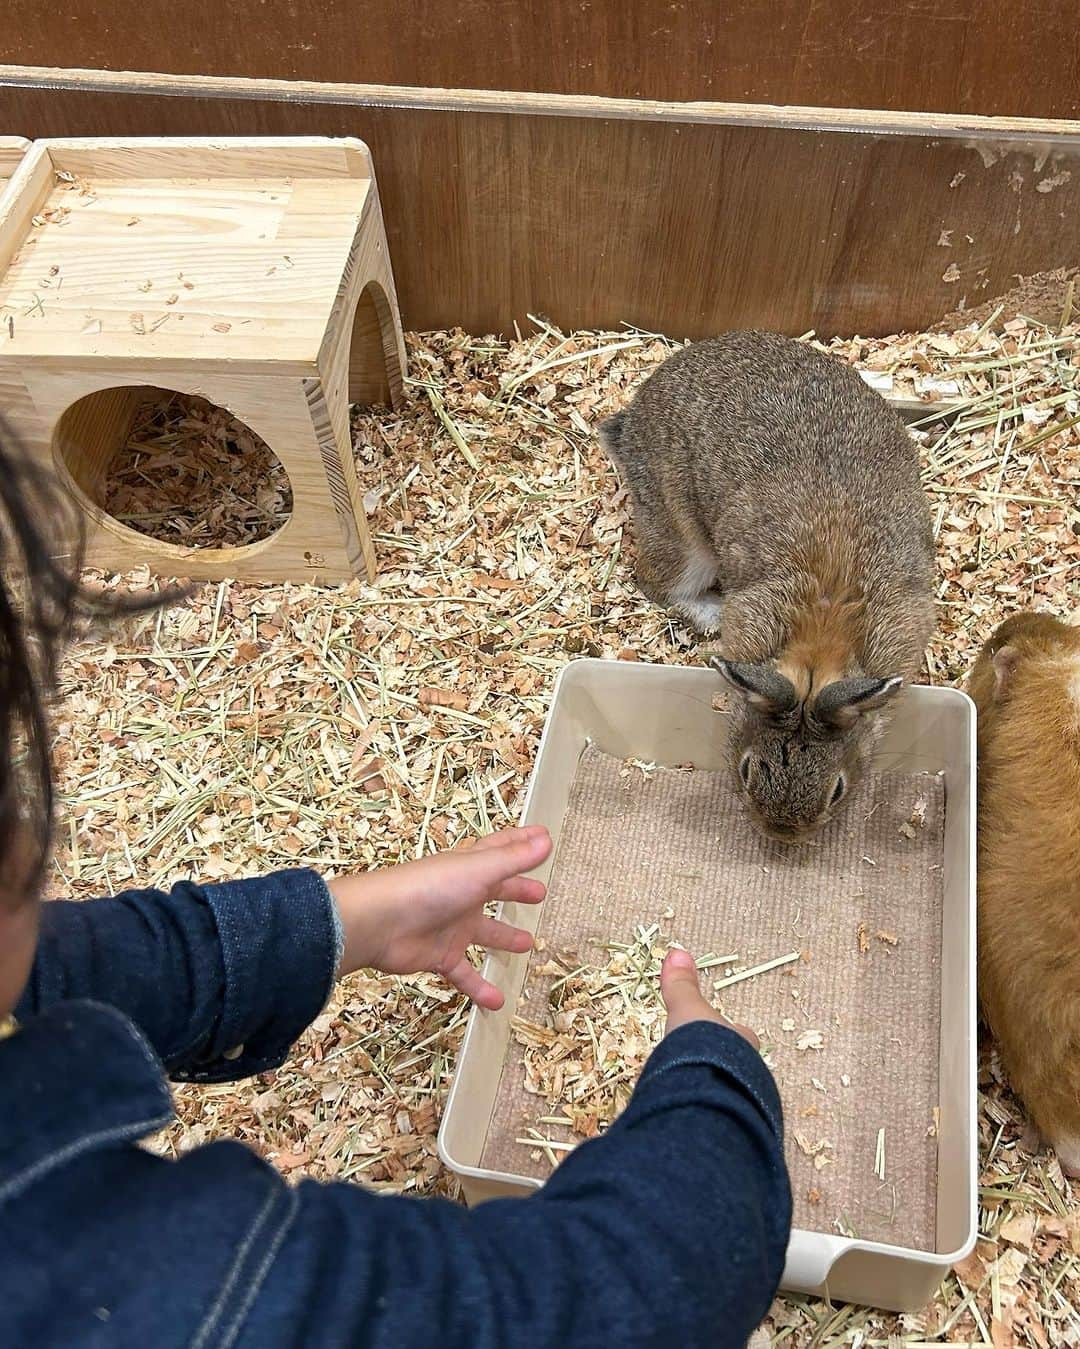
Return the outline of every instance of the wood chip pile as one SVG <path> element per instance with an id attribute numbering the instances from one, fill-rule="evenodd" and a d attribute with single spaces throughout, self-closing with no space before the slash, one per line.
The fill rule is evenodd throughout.
<path id="1" fill-rule="evenodd" d="M 64 800 L 54 891 L 84 897 L 191 874 L 211 881 L 309 862 L 330 871 L 374 867 L 433 850 L 515 819 L 557 671 L 576 654 L 683 663 L 697 660 L 695 639 L 638 595 L 631 578 L 627 507 L 591 429 L 674 349 L 668 340 L 635 331 L 565 334 L 540 322 L 512 342 L 442 332 L 411 338 L 412 399 L 403 411 L 369 410 L 355 418 L 355 446 L 382 572 L 375 587 L 207 585 L 179 609 L 80 640 L 66 665 L 68 700 L 57 717 L 56 762 Z M 939 546 L 939 629 L 928 654 L 927 680 L 954 684 L 968 672 L 979 644 L 1006 614 L 1031 604 L 1063 615 L 1075 610 L 1080 576 L 1080 328 L 1015 320 L 959 332 L 830 343 L 839 356 L 892 379 L 896 391 L 956 387 L 960 415 L 919 427 Z M 233 1086 L 179 1088 L 179 1120 L 155 1145 L 170 1154 L 224 1134 L 245 1140 L 293 1176 L 352 1177 L 395 1192 L 453 1191 L 436 1157 L 435 1133 L 466 1010 L 434 977 L 348 979 L 279 1072 Z M 903 1318 L 798 1299 L 778 1300 L 754 1346 L 949 1344 L 1080 1345 L 1080 1200 L 1053 1159 L 1024 1150 L 1022 1117 L 987 1045 L 981 1078 L 982 1240 L 923 1315 Z M 185 518 L 170 540 L 220 544 L 252 537 Z M 283 513 L 288 495 L 278 483 L 242 475 L 238 496 L 256 505 L 271 488 Z M 169 500 L 142 506 L 175 521 Z M 178 435 L 184 423 L 160 423 L 154 434 Z M 144 586 L 141 575 L 101 583 Z"/>
<path id="2" fill-rule="evenodd" d="M 196 395 L 176 394 L 164 401 L 151 395 L 138 410 L 130 434 L 112 464 L 102 505 L 109 513 L 131 528 L 165 542 L 191 547 L 221 547 L 250 545 L 276 533 L 292 511 L 292 491 L 283 465 L 260 437 L 223 409 Z"/>
<path id="3" fill-rule="evenodd" d="M 553 1169 L 574 1146 L 548 1137 L 552 1124 L 571 1129 L 575 1142 L 601 1134 L 628 1103 L 635 1082 L 650 1053 L 663 1036 L 665 1015 L 659 991 L 660 964 L 670 945 L 657 924 L 639 926 L 629 942 L 609 942 L 604 966 L 582 965 L 561 952 L 534 966 L 533 974 L 553 979 L 548 992 L 551 1008 L 550 1025 L 515 1016 L 512 1036 L 523 1049 L 523 1071 L 527 1092 L 539 1098 L 536 1121 L 515 1141 L 529 1147 L 534 1161 L 545 1157 Z M 720 962 L 711 955 L 698 959 L 699 969 L 711 969 Z"/>

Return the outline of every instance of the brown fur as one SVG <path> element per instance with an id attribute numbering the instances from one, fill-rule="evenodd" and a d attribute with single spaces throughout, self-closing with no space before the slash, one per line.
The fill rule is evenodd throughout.
<path id="1" fill-rule="evenodd" d="M 777 657 L 777 668 L 793 683 L 801 701 L 813 700 L 823 687 L 859 669 L 859 652 L 866 621 L 865 599 L 859 591 L 841 582 L 821 581 L 820 576 L 826 569 L 816 570 L 812 561 L 807 571 L 815 578 L 815 584 L 788 616 L 786 641 Z"/>
<path id="2" fill-rule="evenodd" d="M 1080 1167 L 1080 630 L 1041 613 L 1020 613 L 1002 625 L 982 650 L 967 686 L 978 707 L 979 803 L 979 993 L 985 1016 L 998 1041 L 1004 1064 L 1036 1127 L 1060 1152 L 1063 1165 L 1075 1175 Z"/>
<path id="3" fill-rule="evenodd" d="M 776 837 L 799 837 L 823 824 L 865 767 L 884 724 L 884 705 L 917 669 L 934 622 L 931 589 L 933 538 L 914 446 L 897 414 L 842 361 L 791 339 L 770 333 L 737 332 L 684 348 L 642 384 L 629 408 L 604 422 L 599 435 L 631 492 L 640 584 L 650 599 L 682 611 L 701 632 L 719 631 L 725 659 L 717 667 L 741 693 L 730 723 L 729 752 L 756 820 Z"/>

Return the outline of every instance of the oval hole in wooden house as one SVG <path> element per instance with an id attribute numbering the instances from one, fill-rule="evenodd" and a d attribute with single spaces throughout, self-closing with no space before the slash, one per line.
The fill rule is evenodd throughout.
<path id="1" fill-rule="evenodd" d="M 391 394 L 388 364 L 396 368 L 398 363 L 397 351 L 391 346 L 385 346 L 386 335 L 392 332 L 391 309 L 382 288 L 372 281 L 361 294 L 353 318 L 349 353 L 348 396 L 350 404 L 365 406 L 390 404 Z"/>
<path id="2" fill-rule="evenodd" d="M 54 435 L 54 454 L 82 494 L 117 524 L 167 545 L 201 549 L 248 547 L 272 536 L 287 522 L 292 511 L 292 488 L 283 464 L 260 436 L 227 410 L 199 396 L 151 386 L 117 386 L 84 396 L 65 410 Z"/>

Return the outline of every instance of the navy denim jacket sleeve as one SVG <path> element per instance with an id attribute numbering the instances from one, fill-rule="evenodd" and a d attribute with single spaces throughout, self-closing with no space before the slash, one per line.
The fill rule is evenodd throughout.
<path id="1" fill-rule="evenodd" d="M 172 1115 L 161 1059 L 179 1076 L 216 1080 L 273 1065 L 325 999 L 335 968 L 335 914 L 325 885 L 311 872 L 288 872 L 257 881 L 43 906 L 41 948 L 14 1035 L 0 1042 L 0 1344 L 114 1348 L 283 1349 L 296 1346 L 361 1346 L 365 1349 L 596 1349 L 596 1345 L 739 1349 L 767 1309 L 782 1272 L 791 1217 L 778 1094 L 762 1059 L 732 1031 L 704 1021 L 681 1027 L 655 1049 L 625 1112 L 603 1136 L 580 1146 L 533 1197 L 493 1201 L 470 1210 L 442 1199 L 378 1196 L 349 1183 L 287 1185 L 273 1168 L 239 1143 L 220 1141 L 169 1159 L 139 1145 Z"/>
<path id="2" fill-rule="evenodd" d="M 176 884 L 169 893 L 143 889 L 85 902 L 53 901 L 42 904 L 39 946 L 30 981 L 16 1010 L 18 1020 L 71 999 L 87 999 L 112 1006 L 134 1021 L 175 1080 L 216 1082 L 232 1080 L 280 1066 L 297 1037 L 324 1006 L 334 982 L 339 954 L 337 916 L 326 884 L 316 872 L 298 869 L 220 885 Z"/>
<path id="3" fill-rule="evenodd" d="M 627 1109 L 605 1135 L 579 1146 L 532 1198 L 493 1200 L 469 1211 L 447 1201 L 376 1197 L 346 1185 L 302 1183 L 268 1277 L 251 1307 L 238 1343 L 244 1349 L 302 1341 L 312 1306 L 335 1331 L 325 1342 L 376 1349 L 545 1349 L 610 1345 L 672 1349 L 741 1349 L 768 1309 L 782 1271 L 790 1225 L 790 1195 L 783 1154 L 780 1108 L 774 1083 L 757 1053 L 731 1030 L 699 1021 L 678 1029 L 653 1052 Z"/>

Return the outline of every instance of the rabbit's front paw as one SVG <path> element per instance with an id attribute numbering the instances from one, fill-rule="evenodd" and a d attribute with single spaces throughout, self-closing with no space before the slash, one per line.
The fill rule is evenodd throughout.
<path id="1" fill-rule="evenodd" d="M 694 599 L 681 601 L 677 606 L 694 628 L 701 633 L 711 633 L 720 630 L 723 605 L 722 598 L 717 594 L 714 599 L 711 595 L 704 594 Z"/>

